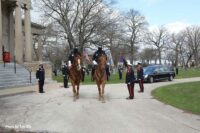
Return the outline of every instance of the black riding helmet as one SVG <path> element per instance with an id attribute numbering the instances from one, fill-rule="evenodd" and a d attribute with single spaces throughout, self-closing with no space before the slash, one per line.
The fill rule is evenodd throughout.
<path id="1" fill-rule="evenodd" d="M 102 51 L 102 47 L 99 46 L 98 49 L 98 51 L 102 52 L 100 51 Z"/>
<path id="2" fill-rule="evenodd" d="M 78 53 L 78 48 L 76 46 L 73 50 L 74 53 Z"/>

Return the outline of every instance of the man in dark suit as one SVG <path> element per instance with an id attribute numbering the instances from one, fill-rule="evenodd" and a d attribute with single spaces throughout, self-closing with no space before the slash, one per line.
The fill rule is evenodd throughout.
<path id="1" fill-rule="evenodd" d="M 144 92 L 143 79 L 143 68 L 140 62 L 138 62 L 137 67 L 137 78 L 139 83 L 140 91 L 138 92 Z"/>
<path id="2" fill-rule="evenodd" d="M 84 82 L 85 76 L 85 72 L 87 71 L 85 66 L 83 66 L 81 70 L 82 76 L 82 82 Z"/>
<path id="3" fill-rule="evenodd" d="M 128 63 L 124 65 L 127 67 L 126 78 L 126 82 L 129 93 L 129 97 L 127 97 L 127 100 L 131 100 L 134 99 L 134 89 L 135 79 L 134 72 L 132 66 L 132 64 Z"/>
<path id="4" fill-rule="evenodd" d="M 121 65 L 119 65 L 118 70 L 119 75 L 119 79 L 122 80 L 122 75 L 123 69 Z"/>
<path id="5" fill-rule="evenodd" d="M 64 66 L 63 64 L 62 72 L 63 76 L 64 88 L 69 88 L 68 84 L 69 74 L 69 70 L 67 66 L 67 62 L 65 62 Z"/>
<path id="6" fill-rule="evenodd" d="M 38 80 L 39 89 L 39 93 L 44 93 L 43 86 L 44 86 L 45 76 L 45 71 L 42 64 L 41 65 L 40 63 L 39 68 L 36 72 L 36 77 Z"/>

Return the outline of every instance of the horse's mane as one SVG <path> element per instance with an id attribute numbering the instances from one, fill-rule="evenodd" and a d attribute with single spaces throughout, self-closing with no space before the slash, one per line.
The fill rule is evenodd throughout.
<path id="1" fill-rule="evenodd" d="M 77 53 L 74 57 L 74 60 L 71 67 L 70 72 L 70 79 L 74 81 L 76 85 L 77 84 L 80 83 L 82 77 L 81 70 L 79 70 L 77 69 L 78 65 L 78 59 L 80 59 L 80 64 L 81 62 L 81 56 L 78 54 Z"/>
<path id="2" fill-rule="evenodd" d="M 77 58 L 80 59 L 80 63 L 82 61 L 81 56 L 82 55 L 76 54 L 74 56 L 74 60 L 72 64 L 73 65 L 77 65 L 78 64 L 76 60 Z"/>
<path id="3" fill-rule="evenodd" d="M 99 65 L 106 65 L 106 55 L 101 55 L 98 59 Z"/>
<path id="4" fill-rule="evenodd" d="M 98 64 L 95 71 L 95 77 L 96 81 L 100 83 L 101 84 L 105 79 L 106 81 L 106 55 L 101 55 L 98 59 Z"/>

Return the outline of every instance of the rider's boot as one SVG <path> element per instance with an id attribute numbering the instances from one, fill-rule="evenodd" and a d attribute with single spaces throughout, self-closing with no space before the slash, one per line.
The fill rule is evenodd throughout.
<path id="1" fill-rule="evenodd" d="M 109 81 L 109 75 L 110 77 L 109 68 L 107 65 L 106 67 L 106 71 L 107 81 Z"/>

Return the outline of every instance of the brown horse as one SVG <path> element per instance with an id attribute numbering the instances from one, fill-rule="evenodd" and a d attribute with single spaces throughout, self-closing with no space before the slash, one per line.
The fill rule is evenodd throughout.
<path id="1" fill-rule="evenodd" d="M 100 101 L 102 97 L 102 102 L 105 102 L 104 95 L 104 90 L 107 78 L 106 71 L 106 65 L 107 59 L 105 55 L 101 55 L 98 59 L 98 64 L 95 69 L 94 76 L 94 77 L 96 81 L 97 86 L 98 86 L 99 95 L 99 99 Z"/>
<path id="2" fill-rule="evenodd" d="M 74 60 L 72 64 L 70 69 L 69 70 L 70 74 L 69 72 L 69 76 L 73 90 L 74 98 L 77 99 L 79 98 L 79 88 L 82 77 L 80 65 L 82 60 L 82 57 L 79 55 L 77 53 L 74 57 Z M 76 88 L 77 85 L 77 90 Z"/>

